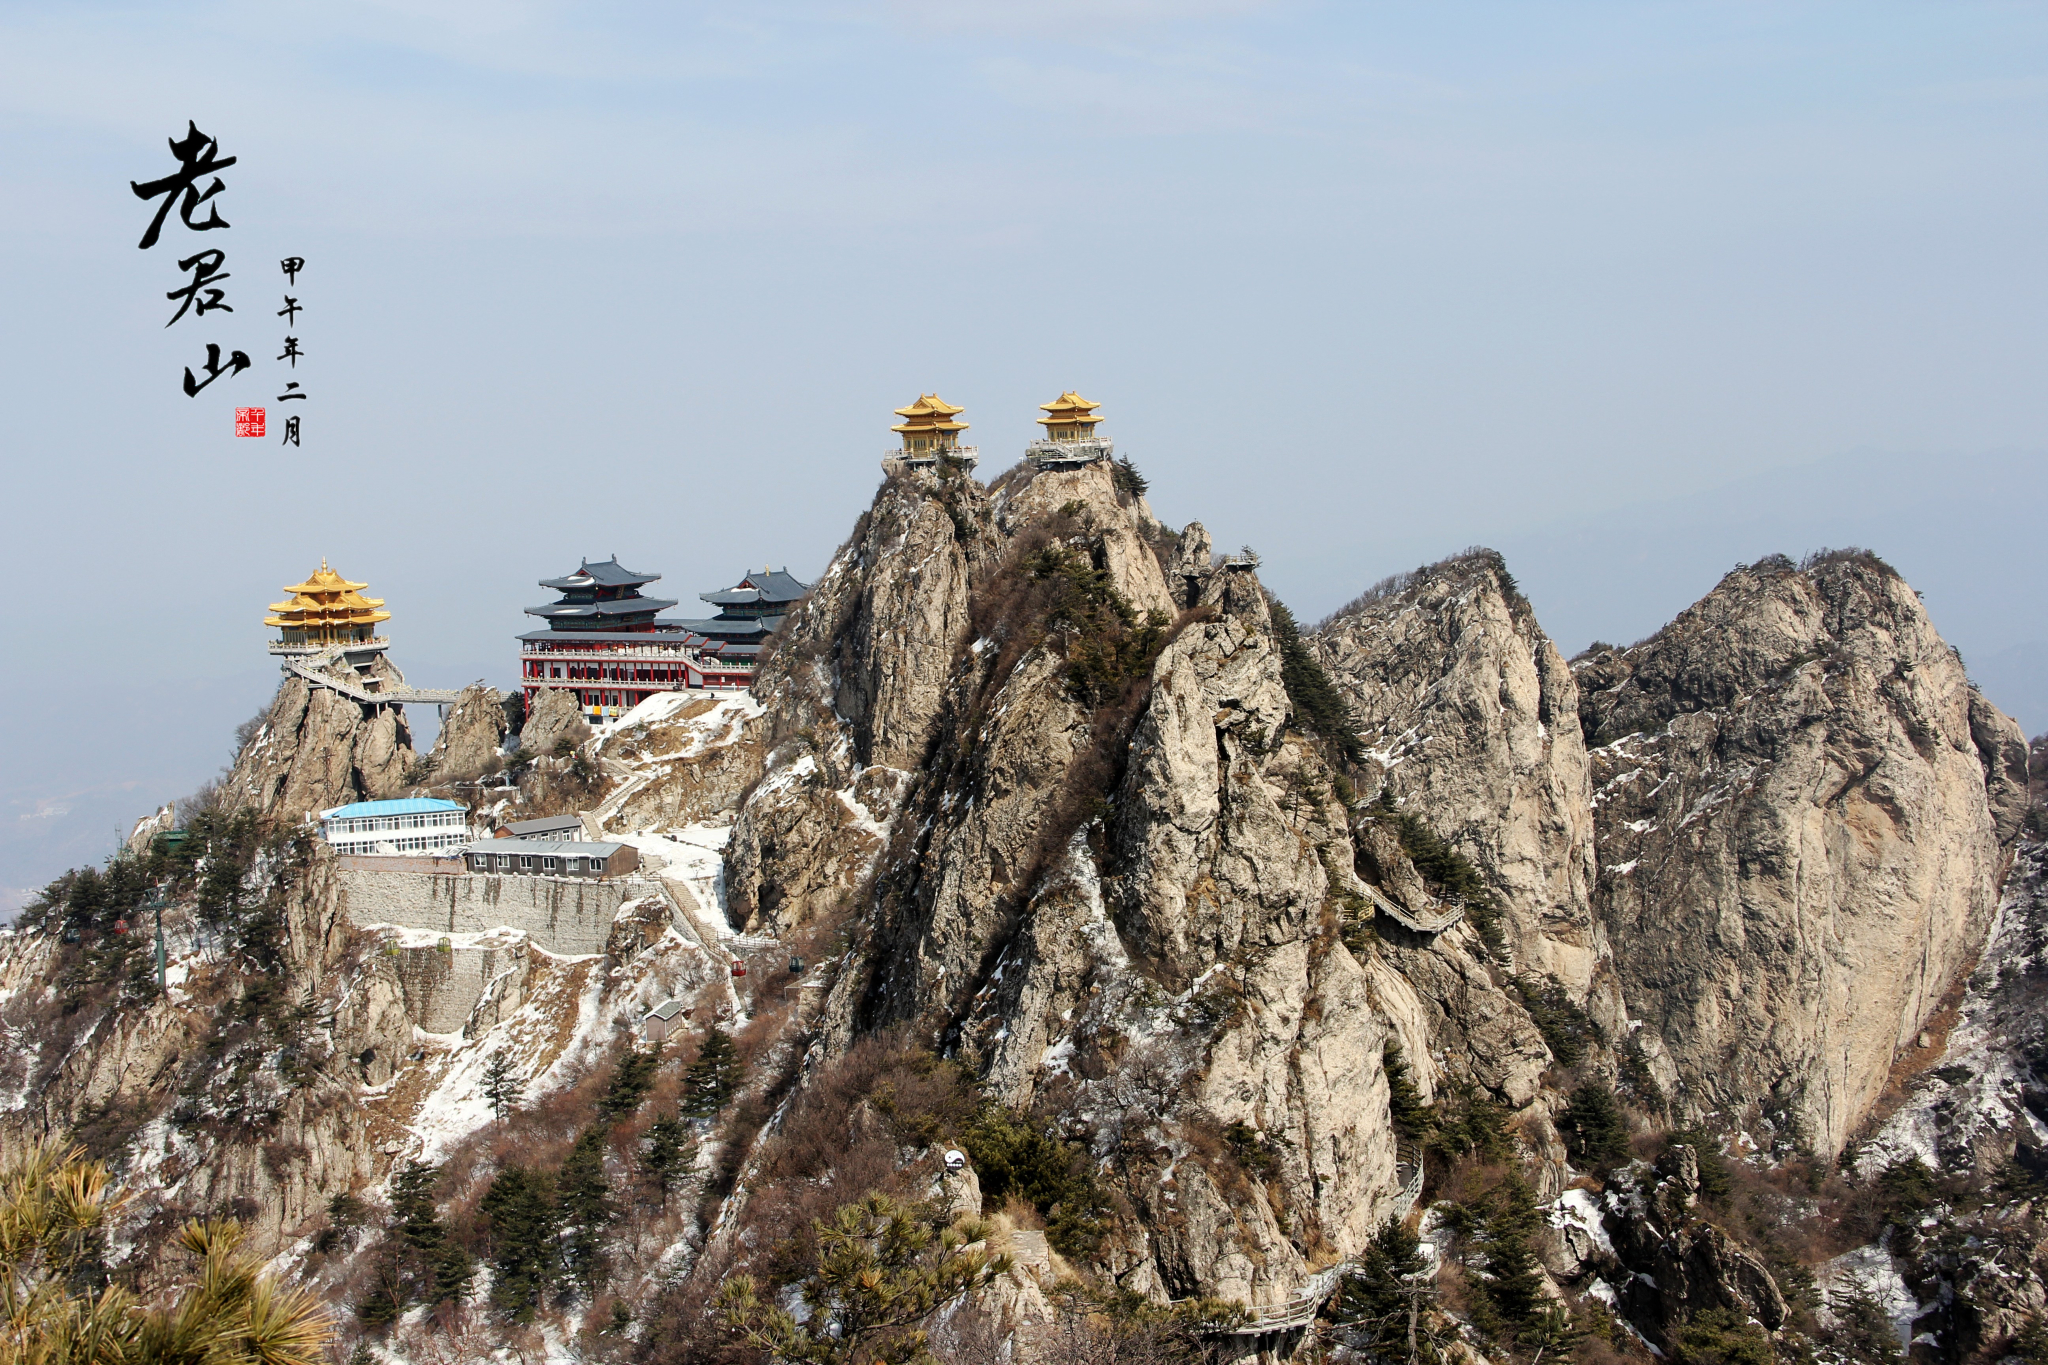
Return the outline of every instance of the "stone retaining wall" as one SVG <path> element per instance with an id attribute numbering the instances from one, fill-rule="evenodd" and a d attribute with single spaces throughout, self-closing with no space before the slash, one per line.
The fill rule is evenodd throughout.
<path id="1" fill-rule="evenodd" d="M 386 923 L 452 934 L 484 932 L 501 926 L 525 931 L 541 947 L 555 954 L 578 956 L 603 953 L 616 912 L 629 900 L 659 892 L 657 885 L 639 878 L 599 880 L 375 870 L 344 866 L 339 872 L 341 908 L 357 925 Z"/>
<path id="2" fill-rule="evenodd" d="M 510 971 L 523 983 L 527 960 L 527 943 L 515 935 L 505 935 L 503 943 L 485 943 L 457 948 L 421 947 L 391 948 L 409 1019 L 421 1028 L 431 1033 L 450 1034 L 465 1031 L 476 1005 L 493 981 Z"/>

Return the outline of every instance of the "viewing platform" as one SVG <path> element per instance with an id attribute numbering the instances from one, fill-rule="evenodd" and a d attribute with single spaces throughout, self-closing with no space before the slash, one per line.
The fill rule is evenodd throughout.
<path id="1" fill-rule="evenodd" d="M 273 640 L 267 644 L 268 653 L 283 657 L 307 657 L 325 655 L 336 648 L 333 644 Z M 345 653 L 371 653 L 387 651 L 390 645 L 389 637 L 375 636 L 352 641 L 342 647 Z"/>
<path id="2" fill-rule="evenodd" d="M 1075 467 L 1114 458 L 1113 442 L 1107 438 L 1090 438 L 1064 441 L 1043 439 L 1032 442 L 1026 447 L 1025 458 L 1039 468 Z"/>
<path id="3" fill-rule="evenodd" d="M 895 460 L 913 468 L 931 468 L 939 464 L 942 459 L 954 461 L 972 467 L 978 464 L 978 446 L 950 446 L 941 449 L 918 452 L 908 452 L 899 448 L 886 449 L 883 453 L 884 461 Z"/>

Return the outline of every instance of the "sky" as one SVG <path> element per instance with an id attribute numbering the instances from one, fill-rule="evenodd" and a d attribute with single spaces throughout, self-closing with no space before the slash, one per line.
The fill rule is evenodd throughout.
<path id="1" fill-rule="evenodd" d="M 1647 636 L 1740 561 L 1857 543 L 1899 566 L 1991 696 L 2034 733 L 2048 728 L 2048 554 L 2038 530 L 2048 484 L 2048 7 L 2039 4 L 1257 3 L 1253 0 L 933 0 L 632 4 L 0 3 L 0 243 L 14 267 L 0 343 L 0 556 L 0 905 L 109 850 L 135 816 L 200 785 L 275 687 L 262 609 L 324 558 L 389 602 L 394 659 L 419 686 L 510 685 L 537 580 L 614 553 L 686 603 L 767 563 L 815 575 L 871 498 L 894 409 L 931 390 L 962 406 L 988 475 L 1021 455 L 1041 402 L 1078 387 L 1150 480 L 1158 514 L 1261 551 L 1267 585 L 1312 621 L 1377 579 L 1482 542 L 1501 549 L 1560 647 Z M 167 174 L 189 119 L 236 159 L 213 201 L 229 227 L 136 245 L 154 210 L 128 187 Z M 225 310 L 168 321 L 182 257 L 223 250 Z M 186 397 L 209 341 L 254 363 Z M 267 407 L 266 438 L 234 437 L 234 408 Z"/>

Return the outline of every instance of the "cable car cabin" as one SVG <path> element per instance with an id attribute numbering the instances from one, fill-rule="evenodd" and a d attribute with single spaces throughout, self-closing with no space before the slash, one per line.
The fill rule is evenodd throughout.
<path id="1" fill-rule="evenodd" d="M 735 978 L 745 977 L 747 973 L 746 963 L 736 958 L 731 964 L 731 976 Z"/>

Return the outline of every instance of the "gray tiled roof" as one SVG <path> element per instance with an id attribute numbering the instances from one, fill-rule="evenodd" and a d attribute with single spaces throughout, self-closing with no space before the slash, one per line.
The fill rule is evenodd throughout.
<path id="1" fill-rule="evenodd" d="M 676 600 L 632 597 L 591 602 L 561 602 L 523 609 L 525 613 L 548 619 L 559 617 L 599 617 L 629 615 L 639 613 L 653 613 L 677 605 Z"/>
<path id="2" fill-rule="evenodd" d="M 551 832 L 573 830 L 581 833 L 582 827 L 580 819 L 573 814 L 507 823 L 505 828 L 515 840 L 526 841 Z"/>
<path id="3" fill-rule="evenodd" d="M 460 851 L 465 856 L 477 853 L 529 856 L 544 855 L 550 856 L 607 858 L 627 846 L 614 842 L 596 842 L 516 839 L 512 840 L 493 839 L 465 844 Z"/>
<path id="4" fill-rule="evenodd" d="M 719 605 L 724 595 L 747 590 L 748 585 L 759 593 L 757 598 L 726 598 L 730 601 L 748 601 L 759 600 L 781 603 L 790 603 L 801 599 L 809 590 L 809 586 L 796 579 L 784 570 L 748 572 L 735 586 L 718 593 L 700 595 L 703 600 Z"/>
<path id="5" fill-rule="evenodd" d="M 556 579 L 540 581 L 539 586 L 560 590 L 588 586 L 594 583 L 601 586 L 627 586 L 657 581 L 662 575 L 638 573 L 619 565 L 615 558 L 594 565 L 586 560 L 576 573 Z"/>

